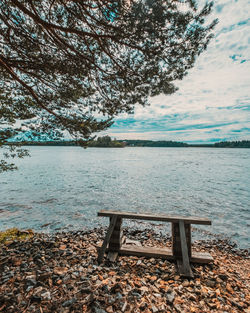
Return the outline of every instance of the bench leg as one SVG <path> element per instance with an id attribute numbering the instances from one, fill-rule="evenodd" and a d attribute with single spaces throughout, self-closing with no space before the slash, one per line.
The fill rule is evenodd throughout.
<path id="1" fill-rule="evenodd" d="M 176 223 L 172 223 L 172 250 L 173 256 L 177 259 L 177 263 L 179 270 L 180 274 L 184 276 L 192 277 L 192 272 L 189 264 L 189 260 L 191 257 L 191 226 L 190 224 L 186 224 L 182 221 L 180 221 Z M 185 259 L 185 261 L 184 262 L 183 255 Z"/>
<path id="2" fill-rule="evenodd" d="M 117 252 L 120 250 L 122 241 L 122 233 L 121 228 L 122 222 L 122 218 L 118 217 L 117 218 L 114 229 L 111 235 L 109 242 L 108 250 L 112 252 Z"/>
<path id="3" fill-rule="evenodd" d="M 179 222 L 175 222 L 177 223 L 172 223 L 172 250 L 173 256 L 177 259 L 181 259 L 182 257 L 181 243 L 180 236 L 180 231 Z M 189 224 L 184 224 L 185 231 L 187 244 L 188 250 L 188 254 L 190 258 L 191 256 L 191 225 Z"/>
<path id="4" fill-rule="evenodd" d="M 107 257 L 108 258 L 110 262 L 115 262 L 118 256 L 118 251 L 119 253 L 122 243 L 122 233 L 121 228 L 122 222 L 122 218 L 118 217 L 117 218 L 116 223 L 109 242 L 108 251 L 109 251 Z"/>
<path id="5" fill-rule="evenodd" d="M 117 216 L 113 216 L 111 219 L 110 224 L 105 237 L 101 248 L 100 249 L 98 255 L 98 262 L 101 263 L 103 259 L 105 251 L 109 242 L 115 226 L 117 220 Z"/>
<path id="6" fill-rule="evenodd" d="M 179 222 L 180 237 L 182 254 L 182 259 L 181 274 L 184 276 L 188 277 L 192 277 L 193 275 L 190 265 L 187 243 L 186 238 L 186 234 L 185 230 L 184 223 L 181 219 Z"/>

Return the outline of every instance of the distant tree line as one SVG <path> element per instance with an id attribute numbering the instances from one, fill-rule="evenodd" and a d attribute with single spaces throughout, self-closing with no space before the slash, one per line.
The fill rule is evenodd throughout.
<path id="1" fill-rule="evenodd" d="M 22 142 L 22 145 L 27 145 L 31 146 L 36 145 L 45 146 L 43 145 L 50 146 L 76 146 L 78 145 L 86 147 L 121 148 L 126 147 L 188 147 L 221 148 L 250 148 L 250 140 L 234 141 L 230 141 L 220 142 L 212 144 L 188 144 L 183 142 L 167 141 L 138 140 L 119 140 L 113 139 L 109 135 L 105 136 L 99 137 L 97 139 L 89 141 L 88 142 L 79 140 L 77 141 L 68 141 L 64 140 L 64 141 L 60 140 L 56 141 L 32 141 Z M 15 144 L 17 143 L 9 143 L 9 145 Z"/>
<path id="2" fill-rule="evenodd" d="M 125 140 L 123 141 L 127 146 L 148 147 L 204 147 L 209 148 L 207 147 L 216 148 L 250 148 L 250 141 L 248 140 L 236 141 L 230 141 L 220 142 L 212 144 L 188 144 L 183 142 L 169 141 L 161 141 L 141 140 Z"/>
<path id="3" fill-rule="evenodd" d="M 188 147 L 188 143 L 169 141 L 161 141 L 143 140 L 125 140 L 124 143 L 125 141 L 126 146 L 130 146 L 145 147 Z"/>
<path id="4" fill-rule="evenodd" d="M 220 148 L 250 148 L 250 140 L 243 140 L 241 141 L 230 141 L 215 143 L 214 146 Z"/>

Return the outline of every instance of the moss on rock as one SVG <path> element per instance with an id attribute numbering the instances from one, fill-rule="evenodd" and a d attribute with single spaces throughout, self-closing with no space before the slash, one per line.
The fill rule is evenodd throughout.
<path id="1" fill-rule="evenodd" d="M 25 240 L 31 238 L 33 235 L 33 231 L 29 229 L 27 230 L 20 230 L 17 228 L 12 228 L 4 231 L 0 231 L 0 244 L 6 244 L 10 243 L 14 240 Z"/>

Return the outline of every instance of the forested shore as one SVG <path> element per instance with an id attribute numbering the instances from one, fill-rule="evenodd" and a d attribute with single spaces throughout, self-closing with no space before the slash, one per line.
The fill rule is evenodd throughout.
<path id="1" fill-rule="evenodd" d="M 232 141 L 226 141 L 214 143 L 190 144 L 184 142 L 168 141 L 163 140 L 159 141 L 147 140 L 120 140 L 112 139 L 108 136 L 102 136 L 104 137 L 99 137 L 95 140 L 87 141 L 63 140 L 43 141 L 29 141 L 15 142 L 11 142 L 5 143 L 9 145 L 19 144 L 31 146 L 74 146 L 97 147 L 123 148 L 126 147 L 185 147 L 189 147 L 196 148 L 194 147 L 215 148 L 250 148 L 250 140 Z"/>

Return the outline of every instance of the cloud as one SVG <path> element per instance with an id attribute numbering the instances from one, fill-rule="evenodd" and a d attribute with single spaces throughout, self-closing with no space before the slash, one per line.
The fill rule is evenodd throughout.
<path id="1" fill-rule="evenodd" d="M 231 140 L 250 139 L 250 98 L 249 94 L 250 88 L 250 22 L 249 13 L 246 9 L 249 4 L 247 0 L 236 1 L 218 0 L 215 4 L 211 19 L 220 18 L 215 30 L 215 36 L 208 48 L 197 60 L 195 66 L 182 81 L 176 82 L 179 89 L 174 95 L 168 96 L 161 95 L 150 99 L 150 106 L 145 108 L 137 106 L 133 116 L 124 114 L 118 117 L 113 126 L 107 133 L 117 138 L 176 140 L 191 142 L 211 142 L 221 140 Z"/>

